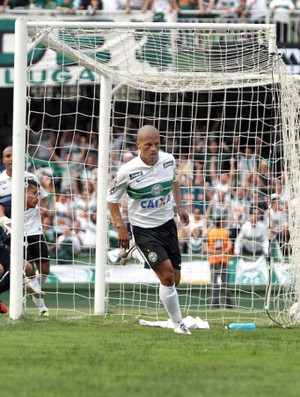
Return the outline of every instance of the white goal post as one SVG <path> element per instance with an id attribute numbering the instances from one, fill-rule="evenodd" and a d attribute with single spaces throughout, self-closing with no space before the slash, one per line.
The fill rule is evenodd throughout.
<path id="1" fill-rule="evenodd" d="M 269 222 L 274 193 L 279 194 L 289 210 L 286 218 L 289 240 L 283 240 L 281 229 L 270 237 L 268 254 L 262 259 L 243 260 L 238 254 L 231 260 L 232 276 L 229 284 L 235 302 L 229 316 L 237 320 L 242 313 L 252 319 L 264 311 L 278 324 L 289 324 L 288 308 L 299 299 L 298 240 L 299 209 L 295 202 L 299 194 L 299 86 L 296 80 L 287 74 L 276 46 L 275 26 L 267 24 L 213 24 L 149 22 L 132 22 L 126 23 L 98 22 L 27 21 L 21 18 L 16 21 L 13 138 L 13 169 L 10 318 L 19 319 L 24 311 L 22 280 L 23 254 L 23 227 L 24 175 L 25 167 L 39 175 L 41 160 L 36 153 L 47 146 L 45 135 L 54 136 L 54 154 L 65 152 L 63 133 L 71 137 L 68 143 L 71 152 L 75 148 L 76 133 L 91 142 L 97 134 L 97 147 L 93 148 L 97 158 L 97 187 L 93 197 L 97 213 L 95 256 L 87 263 L 96 270 L 87 300 L 93 308 L 88 314 L 102 315 L 115 309 L 123 315 L 131 313 L 140 315 L 152 310 L 156 319 L 160 316 L 155 282 L 148 273 L 144 282 L 140 263 L 135 262 L 123 268 L 108 262 L 108 221 L 106 193 L 113 174 L 127 154 L 134 155 L 133 142 L 138 128 L 146 123 L 155 125 L 163 134 L 162 149 L 174 151 L 183 185 L 183 199 L 193 216 L 193 209 L 202 207 L 192 196 L 202 185 L 205 197 L 203 207 L 212 209 L 219 191 L 227 194 L 228 225 L 236 236 L 242 225 L 249 219 L 249 207 L 261 208 L 256 196 L 261 195 L 265 204 L 263 222 Z M 179 227 L 185 265 L 182 280 L 185 286 L 178 290 L 185 313 L 199 313 L 206 318 L 215 317 L 224 322 L 228 315 L 226 307 L 214 312 L 210 301 L 211 281 L 205 252 L 197 256 L 188 250 L 192 232 Z M 59 76 L 53 89 L 47 79 L 54 58 L 60 58 L 60 69 L 52 72 Z M 85 150 L 85 159 L 80 163 L 84 172 L 77 176 L 80 185 L 91 184 L 85 179 L 87 172 L 87 159 L 90 149 Z M 236 218 L 242 203 L 236 193 L 242 189 L 247 193 L 244 217 Z M 55 160 L 53 154 L 45 168 L 54 167 L 65 161 L 68 167 L 72 160 Z M 248 148 L 255 164 L 245 177 L 245 167 L 252 162 L 247 160 Z M 57 100 L 57 114 L 49 114 L 48 103 Z M 76 261 L 71 260 L 70 272 L 77 272 Z M 91 89 L 82 87 L 88 74 Z M 263 273 L 259 282 L 253 275 L 254 271 Z M 72 102 L 72 112 L 65 106 L 67 101 Z M 210 225 L 214 220 L 202 214 Z M 71 185 L 71 201 L 76 195 Z M 60 268 L 57 258 L 53 270 Z M 293 248 L 284 252 L 286 243 Z M 88 104 L 92 107 L 91 113 L 84 107 Z M 53 294 L 62 294 L 58 286 Z M 73 128 L 66 122 L 72 118 Z M 57 186 L 64 183 L 57 177 Z M 271 254 L 273 248 L 281 254 Z M 227 183 L 221 180 L 226 173 Z M 260 300 L 257 288 L 262 290 Z M 63 194 L 62 188 L 55 198 Z M 133 304 L 135 294 L 138 302 Z M 53 217 L 58 218 L 54 209 Z"/>

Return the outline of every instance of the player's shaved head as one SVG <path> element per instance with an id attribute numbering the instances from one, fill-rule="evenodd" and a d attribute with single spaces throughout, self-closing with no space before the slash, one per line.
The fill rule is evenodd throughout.
<path id="1" fill-rule="evenodd" d="M 12 153 L 12 146 L 10 146 L 6 147 L 3 151 L 3 156 L 7 154 L 8 152 L 11 153 Z"/>
<path id="2" fill-rule="evenodd" d="M 137 141 L 141 142 L 147 139 L 154 137 L 159 137 L 159 132 L 156 128 L 151 125 L 145 125 L 139 129 L 137 135 Z"/>
<path id="3" fill-rule="evenodd" d="M 158 130 L 154 127 L 150 125 L 145 125 L 138 130 L 136 143 L 138 150 L 139 148 L 141 158 L 145 164 L 150 165 L 154 165 L 158 159 L 158 155 L 160 147 L 160 136 Z"/>

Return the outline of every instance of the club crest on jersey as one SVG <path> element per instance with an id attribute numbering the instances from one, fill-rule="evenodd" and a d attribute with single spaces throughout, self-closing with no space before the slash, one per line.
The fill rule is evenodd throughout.
<path id="1" fill-rule="evenodd" d="M 163 165 L 164 168 L 169 168 L 167 167 L 173 166 L 173 160 L 171 160 L 164 162 Z"/>
<path id="2" fill-rule="evenodd" d="M 155 184 L 151 189 L 151 194 L 154 196 L 158 196 L 163 192 L 163 188 L 162 185 L 158 184 Z"/>
<path id="3" fill-rule="evenodd" d="M 129 179 L 132 180 L 143 175 L 143 172 L 141 171 L 137 171 L 139 172 L 136 172 L 129 174 Z"/>
<path id="4" fill-rule="evenodd" d="M 158 257 L 156 253 L 154 252 L 149 252 L 148 255 L 148 259 L 151 263 L 155 263 L 157 261 Z"/>

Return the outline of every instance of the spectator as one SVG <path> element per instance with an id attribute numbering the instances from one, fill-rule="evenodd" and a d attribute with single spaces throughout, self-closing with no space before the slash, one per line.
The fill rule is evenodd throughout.
<path id="1" fill-rule="evenodd" d="M 48 168 L 40 168 L 36 174 L 38 177 L 42 187 L 43 187 L 47 194 L 48 200 L 48 204 L 47 208 L 49 213 L 49 215 L 51 218 L 54 216 L 55 200 L 55 187 L 54 180 L 52 176 L 52 171 L 50 167 Z"/>
<path id="2" fill-rule="evenodd" d="M 71 227 L 73 223 L 73 203 L 71 199 L 70 190 L 66 190 L 57 195 L 55 202 L 54 206 L 55 210 L 55 215 L 53 221 L 54 228 L 57 234 L 63 234 L 63 227 L 67 226 Z"/>
<path id="3" fill-rule="evenodd" d="M 200 172 L 196 172 L 196 173 L 193 184 L 194 202 L 194 206 L 200 209 L 201 213 L 205 214 L 207 206 L 211 199 L 212 199 L 214 190 L 213 189 L 209 182 L 205 181 L 204 175 L 202 171 Z"/>
<path id="4" fill-rule="evenodd" d="M 102 7 L 103 11 L 109 12 L 114 11 L 120 10 L 124 8 L 125 6 L 125 1 L 127 0 L 102 0 Z"/>
<path id="5" fill-rule="evenodd" d="M 248 179 L 249 179 L 249 175 L 256 171 L 258 163 L 258 160 L 256 155 L 253 149 L 249 144 L 245 149 L 244 153 L 240 154 L 237 160 L 236 169 L 237 178 L 237 182 L 238 186 L 245 186 L 247 178 Z"/>
<path id="6" fill-rule="evenodd" d="M 56 0 L 56 5 L 57 3 L 56 10 L 63 12 L 63 13 L 74 14 L 76 13 L 77 9 L 75 5 L 73 0 Z"/>
<path id="7" fill-rule="evenodd" d="M 23 10 L 29 7 L 30 2 L 28 1 L 30 0 L 10 0 L 8 4 L 11 9 L 19 10 Z"/>
<path id="8" fill-rule="evenodd" d="M 48 247 L 50 258 L 56 258 L 56 237 L 57 235 L 53 226 L 51 216 L 47 216 L 43 218 L 43 229 L 45 237 L 46 242 Z"/>
<path id="9" fill-rule="evenodd" d="M 75 218 L 73 225 L 73 229 L 72 234 L 77 237 L 77 238 L 82 251 L 84 248 L 84 247 L 87 229 L 89 227 L 86 227 L 86 229 L 83 229 L 81 225 L 80 220 L 76 219 Z"/>
<path id="10" fill-rule="evenodd" d="M 240 22 L 244 21 L 248 22 L 247 21 L 250 15 L 250 9 L 248 3 L 247 5 L 247 0 L 240 0 L 238 6 L 235 11 L 236 14 L 240 21 Z"/>
<path id="11" fill-rule="evenodd" d="M 261 23 L 265 23 L 266 16 L 267 10 L 267 0 L 250 0 L 249 4 L 250 12 L 250 16 L 251 22 L 257 23 L 257 24 Z"/>
<path id="12" fill-rule="evenodd" d="M 231 206 L 230 205 L 230 196 L 225 193 L 224 191 L 220 190 L 216 191 L 208 205 L 206 213 L 207 224 L 209 228 L 211 222 L 215 223 L 216 219 L 223 219 L 223 226 L 229 227 L 230 226 L 230 222 L 229 222 Z"/>
<path id="13" fill-rule="evenodd" d="M 55 0 L 30 0 L 30 9 L 50 9 L 52 10 L 56 8 L 56 4 Z"/>
<path id="14" fill-rule="evenodd" d="M 66 225 L 63 229 L 63 234 L 58 237 L 57 242 L 57 257 L 58 263 L 63 264 L 70 264 L 74 259 L 81 251 L 81 247 L 80 242 L 78 238 L 72 231 L 70 226 Z"/>
<path id="15" fill-rule="evenodd" d="M 228 286 L 228 263 L 232 254 L 232 245 L 228 231 L 223 226 L 223 222 L 221 218 L 215 219 L 215 226 L 207 233 L 207 242 L 205 248 L 205 252 L 207 253 L 211 271 L 212 283 L 212 308 L 220 308 L 222 289 L 224 289 L 225 294 L 225 308 L 232 308 L 231 292 Z M 219 277 L 221 280 L 221 289 L 218 284 Z"/>
<path id="16" fill-rule="evenodd" d="M 191 232 L 191 235 L 187 242 L 187 253 L 190 255 L 202 255 L 204 251 L 204 240 L 202 232 L 203 231 L 199 228 L 193 228 Z"/>
<path id="17" fill-rule="evenodd" d="M 192 212 L 190 215 L 190 221 L 188 227 L 191 233 L 194 229 L 200 229 L 202 233 L 201 233 L 203 237 L 206 237 L 207 229 L 207 224 L 206 217 L 202 215 L 201 211 L 198 207 L 194 206 Z"/>
<path id="18" fill-rule="evenodd" d="M 95 15 L 97 11 L 102 9 L 102 4 L 100 0 L 79 0 L 79 3 L 78 8 L 81 10 L 87 10 L 87 13 L 90 15 Z"/>
<path id="19" fill-rule="evenodd" d="M 217 8 L 222 12 L 221 15 L 221 22 L 230 22 L 229 19 L 233 21 L 235 21 L 237 17 L 237 15 L 236 11 L 239 5 L 239 4 L 238 0 L 219 0 L 217 4 Z"/>
<path id="20" fill-rule="evenodd" d="M 72 207 L 74 218 L 79 220 L 82 228 L 85 229 L 88 220 L 91 214 L 95 212 L 96 206 L 96 198 L 92 197 L 93 189 L 93 184 L 85 184 L 82 188 L 80 194 L 75 193 L 73 202 Z"/>
<path id="21" fill-rule="evenodd" d="M 290 14 L 295 11 L 295 6 L 292 0 L 272 0 L 269 4 L 269 11 L 273 14 L 274 18 L 274 22 L 276 23 L 276 29 L 277 43 L 286 43 L 288 39 L 288 29 L 290 18 Z"/>
<path id="22" fill-rule="evenodd" d="M 263 159 L 258 162 L 257 169 L 254 173 L 253 176 L 253 181 L 254 187 L 258 190 L 263 194 L 268 196 L 272 193 L 274 188 L 275 188 L 275 181 L 276 181 L 270 169 L 266 160 Z"/>
<path id="23" fill-rule="evenodd" d="M 233 221 L 231 231 L 231 238 L 234 240 L 239 232 L 243 224 L 247 221 L 249 213 L 249 201 L 246 196 L 244 187 L 237 187 L 234 191 L 231 197 L 231 204 L 233 217 Z"/>
<path id="24" fill-rule="evenodd" d="M 10 0 L 1 0 L 0 5 L 0 14 L 5 12 L 9 6 L 9 4 Z"/>
<path id="25" fill-rule="evenodd" d="M 151 10 L 155 13 L 168 13 L 172 11 L 173 10 L 177 10 L 175 11 L 180 12 L 180 9 L 176 2 L 176 0 L 145 0 L 144 7 L 146 9 L 148 9 L 151 3 Z"/>
<path id="26" fill-rule="evenodd" d="M 259 219 L 260 213 L 258 208 L 252 207 L 250 209 L 249 221 L 246 222 L 242 227 L 236 238 L 234 248 L 234 254 L 238 256 L 238 255 L 242 255 L 251 256 L 255 259 L 255 257 L 262 255 L 268 255 L 269 243 L 266 223 L 260 220 Z"/>
<path id="27" fill-rule="evenodd" d="M 81 180 L 88 181 L 92 181 L 96 179 L 98 170 L 97 166 L 96 157 L 92 154 L 88 154 L 86 160 L 80 170 L 79 177 Z M 81 160 L 83 159 L 83 155 L 80 159 Z"/>
<path id="28" fill-rule="evenodd" d="M 141 10 L 139 11 L 144 12 L 148 9 L 145 6 L 145 0 L 126 0 L 126 12 L 129 13 L 132 11 L 130 10 Z"/>
<path id="29" fill-rule="evenodd" d="M 96 247 L 97 239 L 96 230 L 97 226 L 96 222 L 97 220 L 97 216 L 96 212 L 91 212 L 93 213 L 90 213 L 88 218 L 86 222 L 86 224 L 82 238 L 83 244 L 84 249 L 91 249 L 89 248 L 95 249 Z"/>
<path id="30" fill-rule="evenodd" d="M 272 235 L 272 242 L 276 241 L 279 245 L 279 247 L 284 255 L 287 255 L 290 251 L 289 239 L 290 237 L 288 223 L 288 213 L 287 209 L 283 206 L 281 204 L 279 195 L 275 193 L 271 195 L 271 203 L 269 208 L 265 215 L 266 222 L 270 226 Z"/>
<path id="31" fill-rule="evenodd" d="M 206 15 L 210 15 L 212 12 L 214 8 L 215 4 L 215 0 L 198 0 L 198 5 L 199 11 L 201 15 L 201 16 Z"/>

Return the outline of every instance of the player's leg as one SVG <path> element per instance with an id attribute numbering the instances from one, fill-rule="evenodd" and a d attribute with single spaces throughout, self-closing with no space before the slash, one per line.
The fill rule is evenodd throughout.
<path id="1" fill-rule="evenodd" d="M 26 268 L 25 272 L 26 272 L 25 284 L 27 293 L 29 293 L 34 303 L 39 310 L 41 316 L 46 317 L 50 316 L 49 315 L 49 311 L 46 305 L 43 297 L 44 293 L 41 290 L 40 284 L 38 279 L 36 275 L 36 270 L 34 264 L 32 263 L 27 262 L 26 264 Z"/>
<path id="2" fill-rule="evenodd" d="M 0 250 L 0 294 L 8 290 L 10 286 L 10 254 L 9 250 L 4 247 L 1 247 Z M 1 301 L 0 302 L 0 314 L 4 314 L 8 312 L 8 309 L 6 305 Z"/>
<path id="3" fill-rule="evenodd" d="M 189 330 L 187 329 L 182 320 L 182 316 L 179 303 L 179 299 L 176 287 L 180 278 L 180 271 L 181 257 L 176 233 L 170 234 L 170 230 L 173 225 L 169 223 L 157 228 L 146 229 L 133 227 L 133 231 L 135 242 L 145 261 L 149 268 L 153 269 L 160 281 L 159 294 L 161 300 L 173 323 L 175 332 L 186 334 L 190 334 Z M 166 244 L 170 249 L 168 253 L 166 250 Z M 174 268 L 178 269 L 175 274 Z"/>
<path id="4" fill-rule="evenodd" d="M 178 283 L 180 278 L 180 274 L 179 270 L 176 270 L 176 278 L 175 276 L 173 267 L 171 261 L 168 259 L 163 261 L 157 266 L 153 269 L 160 280 L 159 295 L 160 298 L 174 325 L 174 332 L 189 335 L 190 333 L 183 321 L 179 302 L 179 298 L 176 286 Z"/>
<path id="5" fill-rule="evenodd" d="M 44 294 L 41 289 L 40 284 L 36 276 L 36 272 L 34 264 L 26 261 L 24 261 L 24 284 L 26 292 L 30 295 L 33 295 L 37 297 L 41 296 Z"/>
<path id="6" fill-rule="evenodd" d="M 49 257 L 46 256 L 49 255 L 47 246 L 42 236 L 28 236 L 28 243 L 27 250 L 25 253 L 27 260 L 32 266 L 36 265 L 39 271 L 42 272 L 44 271 L 49 273 L 49 264 L 46 262 L 49 261 Z M 39 294 L 33 294 L 32 299 L 35 304 L 39 309 L 41 316 L 45 317 L 49 317 L 49 311 L 46 305 L 43 297 L 43 293 Z M 36 273 L 36 269 L 34 266 L 34 273 L 29 280 L 41 291 L 41 286 L 39 278 Z M 44 270 L 42 265 L 44 261 Z"/>

